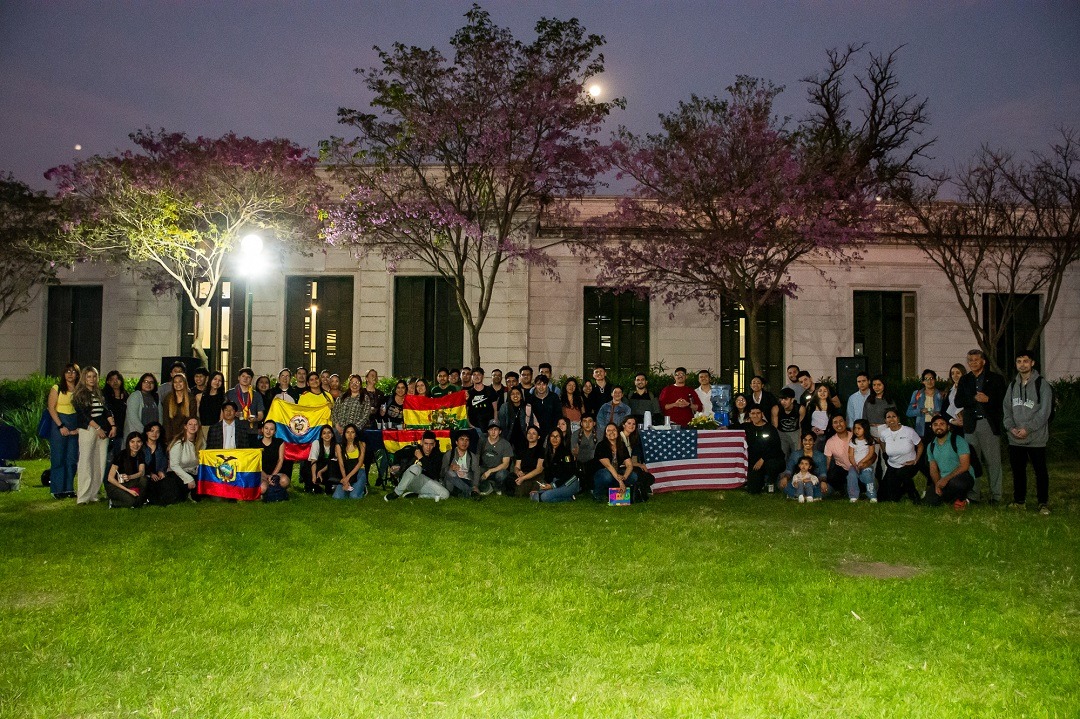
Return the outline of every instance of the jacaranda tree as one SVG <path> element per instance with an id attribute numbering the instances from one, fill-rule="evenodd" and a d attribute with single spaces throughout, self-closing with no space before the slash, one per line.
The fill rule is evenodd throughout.
<path id="1" fill-rule="evenodd" d="M 838 181 L 836 173 L 825 170 L 795 132 L 788 131 L 772 112 L 778 89 L 758 79 L 740 77 L 725 99 L 693 97 L 661 117 L 661 133 L 640 136 L 620 127 L 611 148 L 615 167 L 634 182 L 633 190 L 599 226 L 587 242 L 587 251 L 599 261 L 599 283 L 616 291 L 629 291 L 661 298 L 670 307 L 691 301 L 702 310 L 719 314 L 721 301 L 740 304 L 747 316 L 748 357 L 755 373 L 763 372 L 756 320 L 764 307 L 798 290 L 790 269 L 795 262 L 810 257 L 836 265 L 851 261 L 870 234 L 874 197 L 863 184 Z"/>
<path id="2" fill-rule="evenodd" d="M 577 20 L 541 19 L 535 26 L 536 38 L 527 44 L 515 38 L 508 29 L 495 26 L 487 12 L 475 5 L 465 15 L 467 23 L 451 37 L 452 59 L 437 50 L 394 44 L 390 50 L 378 49 L 381 66 L 357 70 L 372 97 L 371 112 L 339 109 L 339 121 L 356 129 L 358 137 L 348 141 L 336 138 L 324 143 L 324 151 L 346 191 L 343 201 L 328 208 L 326 239 L 330 245 L 352 248 L 358 258 L 376 254 L 392 273 L 402 261 L 417 261 L 449 281 L 468 331 L 471 365 L 480 365 L 480 336 L 500 273 L 520 260 L 553 270 L 553 265 L 532 237 L 539 218 L 566 215 L 570 201 L 591 189 L 606 166 L 595 137 L 608 113 L 622 101 L 598 102 L 585 91 L 585 82 L 603 70 L 602 36 L 587 33 Z"/>
<path id="3" fill-rule="evenodd" d="M 25 311 L 40 293 L 41 288 L 55 280 L 57 267 L 63 253 L 60 241 L 61 217 L 57 205 L 46 193 L 35 191 L 10 175 L 0 175 L 0 326 L 14 314 Z"/>
<path id="4" fill-rule="evenodd" d="M 188 138 L 185 134 L 143 130 L 129 136 L 139 150 L 95 157 L 49 170 L 45 177 L 52 179 L 71 219 L 67 240 L 73 256 L 131 265 L 150 279 L 158 291 L 179 290 L 195 311 L 197 319 L 193 352 L 206 362 L 201 340 L 203 324 L 209 321 L 209 309 L 229 258 L 243 236 L 262 229 L 285 247 L 304 247 L 318 240 L 317 216 L 323 187 L 316 173 L 317 157 L 286 139 L 259 140 L 230 133 L 219 138 Z"/>

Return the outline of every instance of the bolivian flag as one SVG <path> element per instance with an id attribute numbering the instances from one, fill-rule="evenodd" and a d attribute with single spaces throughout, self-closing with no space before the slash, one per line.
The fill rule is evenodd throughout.
<path id="1" fill-rule="evenodd" d="M 382 437 L 385 449 L 392 454 L 409 445 L 418 445 L 421 441 L 424 430 L 382 430 Z M 444 452 L 449 450 L 452 443 L 450 430 L 436 430 L 435 432 L 439 448 Z"/>
<path id="2" fill-rule="evenodd" d="M 409 395 L 404 398 L 404 424 L 407 429 L 429 429 L 432 425 L 432 414 L 440 413 L 453 424 L 449 425 L 455 429 L 469 428 L 466 405 L 469 396 L 467 390 L 461 390 L 438 398 L 433 398 L 415 395 Z"/>
<path id="3" fill-rule="evenodd" d="M 285 403 L 276 398 L 272 403 L 266 418 L 276 423 L 275 435 L 285 443 L 284 454 L 286 461 L 302 461 L 308 459 L 311 444 L 316 441 L 323 426 L 331 423 L 331 410 L 329 405 L 321 405 L 316 407 Z"/>
<path id="4" fill-rule="evenodd" d="M 260 449 L 235 449 L 233 450 L 202 450 L 199 454 L 199 464 L 197 476 L 197 491 L 201 494 L 225 498 L 243 500 L 258 500 L 260 491 L 262 454 Z"/>

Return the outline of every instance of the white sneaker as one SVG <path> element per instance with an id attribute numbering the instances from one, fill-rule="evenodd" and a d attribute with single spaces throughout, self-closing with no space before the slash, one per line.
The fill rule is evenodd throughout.
<path id="1" fill-rule="evenodd" d="M 799 495 L 798 498 L 798 502 L 801 503 L 805 503 L 807 498 L 803 495 Z"/>
<path id="2" fill-rule="evenodd" d="M 814 496 L 811 495 L 806 497 L 806 502 L 809 503 L 816 501 Z"/>
<path id="3" fill-rule="evenodd" d="M 850 501 L 850 503 L 857 503 L 857 498 L 852 498 L 848 501 Z"/>
<path id="4" fill-rule="evenodd" d="M 870 498 L 869 502 L 870 501 L 872 503 L 877 503 L 878 501 L 876 497 L 874 498 Z"/>

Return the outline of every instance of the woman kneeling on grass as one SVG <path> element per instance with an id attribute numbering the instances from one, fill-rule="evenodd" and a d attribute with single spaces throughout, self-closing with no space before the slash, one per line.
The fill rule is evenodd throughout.
<path id="1" fill-rule="evenodd" d="M 288 496 L 287 490 L 290 480 L 281 470 L 284 463 L 284 442 L 275 436 L 276 424 L 273 420 L 267 420 L 262 425 L 260 441 L 256 447 L 262 451 L 261 496 L 264 502 L 273 502 L 287 500 Z"/>
<path id="2" fill-rule="evenodd" d="M 113 457 L 105 487 L 110 508 L 140 508 L 146 501 L 144 495 L 146 486 L 145 465 L 143 451 L 143 440 L 138 432 L 130 432 L 126 439 L 124 448 Z"/>
<path id="3" fill-rule="evenodd" d="M 342 433 L 342 443 L 336 447 L 336 454 L 340 478 L 340 483 L 335 486 L 332 497 L 336 499 L 360 499 L 365 495 L 367 487 L 367 480 L 366 475 L 361 475 L 366 448 L 364 442 L 359 440 L 359 432 L 356 425 L 350 423 L 345 426 Z"/>
<path id="4" fill-rule="evenodd" d="M 148 487 L 149 494 L 148 498 L 151 504 L 166 505 L 182 502 L 189 498 L 194 501 L 199 501 L 200 497 L 197 493 L 197 477 L 199 461 L 199 452 L 203 445 L 201 424 L 197 418 L 191 417 L 184 425 L 182 433 L 172 440 L 168 448 L 169 470 L 160 482 L 151 481 Z"/>
<path id="5" fill-rule="evenodd" d="M 577 464 L 569 449 L 568 440 L 559 429 L 551 431 L 549 436 L 543 462 L 543 467 L 546 481 L 540 483 L 539 490 L 530 492 L 530 500 L 551 503 L 573 500 L 580 489 Z"/>
<path id="6" fill-rule="evenodd" d="M 329 425 L 323 425 L 320 431 L 319 441 L 313 442 L 307 466 L 301 466 L 301 478 L 304 484 L 305 491 L 312 493 L 332 493 L 334 485 L 340 482 L 338 451 L 338 444 L 335 438 L 333 428 Z"/>
<path id="7" fill-rule="evenodd" d="M 914 503 L 918 505 L 922 499 L 915 487 L 914 478 L 918 470 L 918 463 L 924 450 L 920 437 L 914 429 L 900 424 L 898 412 L 894 409 L 889 409 L 885 414 L 885 424 L 880 433 L 887 461 L 887 467 L 881 482 L 880 498 L 884 501 L 898 501 L 905 495 Z"/>
<path id="8" fill-rule="evenodd" d="M 508 480 L 506 494 L 520 497 L 530 496 L 531 492 L 539 490 L 540 480 L 543 476 L 545 460 L 543 447 L 539 441 L 539 430 L 534 426 L 528 429 L 526 433 L 526 444 L 516 455 L 514 477 Z"/>
<path id="9" fill-rule="evenodd" d="M 620 490 L 635 484 L 638 478 L 633 468 L 632 459 L 625 442 L 620 438 L 619 429 L 614 423 L 609 423 L 605 428 L 604 439 L 597 444 L 594 457 L 599 463 L 601 467 L 594 476 L 594 498 L 598 501 L 607 502 L 609 490 L 617 484 Z"/>

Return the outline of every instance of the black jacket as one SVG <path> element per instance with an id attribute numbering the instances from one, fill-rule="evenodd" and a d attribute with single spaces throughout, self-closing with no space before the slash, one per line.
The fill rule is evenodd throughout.
<path id="1" fill-rule="evenodd" d="M 976 388 L 976 378 L 974 374 L 969 372 L 962 377 L 957 386 L 956 405 L 964 410 L 962 414 L 965 433 L 974 431 L 976 423 L 976 410 L 980 411 L 989 423 L 994 435 L 1000 435 L 1001 431 L 1003 415 L 1003 402 L 1006 390 L 1006 383 L 1003 376 L 984 368 L 985 380 L 984 390 L 989 399 L 987 403 L 980 404 L 975 400 Z"/>
<path id="2" fill-rule="evenodd" d="M 236 427 L 235 434 L 237 449 L 247 449 L 254 448 L 257 441 L 256 436 L 246 427 L 246 423 L 238 419 L 234 421 Z M 219 421 L 209 426 L 206 441 L 206 449 L 223 449 L 223 422 Z"/>

